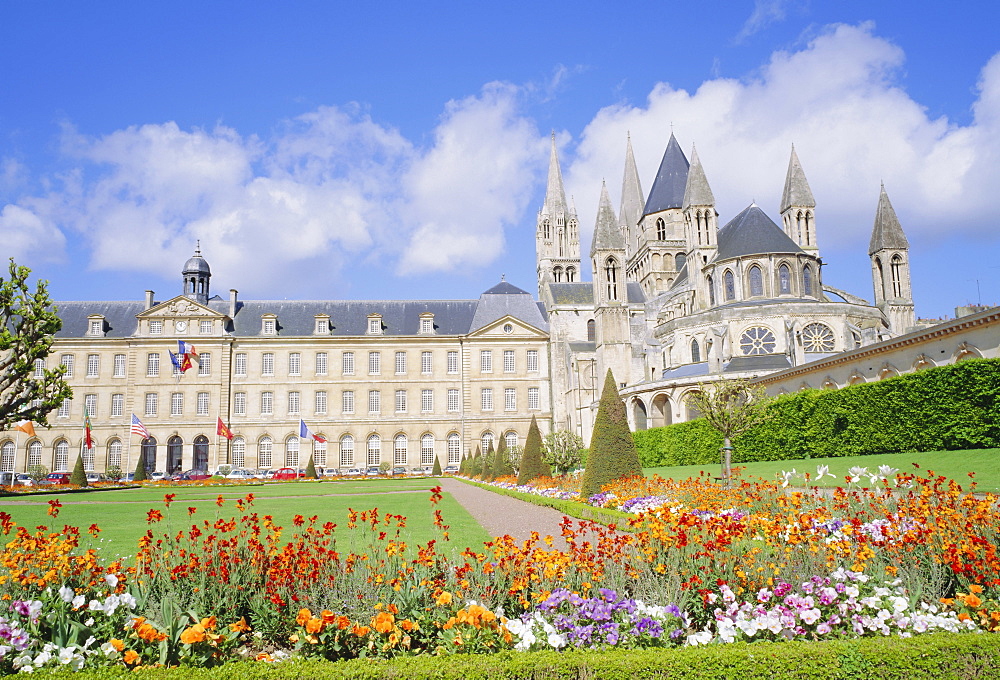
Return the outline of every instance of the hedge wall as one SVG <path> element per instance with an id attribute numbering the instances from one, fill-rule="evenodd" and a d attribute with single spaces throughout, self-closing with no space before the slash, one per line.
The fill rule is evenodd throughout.
<path id="1" fill-rule="evenodd" d="M 771 404 L 771 418 L 751 432 L 734 439 L 734 462 L 744 462 L 891 453 L 1000 447 L 1000 359 L 978 359 L 837 390 L 813 390 L 780 396 Z M 722 439 L 702 419 L 633 433 L 643 467 L 718 463 Z"/>

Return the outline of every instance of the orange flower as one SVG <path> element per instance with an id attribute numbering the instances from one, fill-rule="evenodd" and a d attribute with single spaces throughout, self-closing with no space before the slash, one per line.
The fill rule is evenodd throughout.
<path id="1" fill-rule="evenodd" d="M 130 665 L 139 663 L 142 660 L 138 653 L 130 649 L 125 654 L 123 660 L 125 664 Z"/>
<path id="2" fill-rule="evenodd" d="M 311 635 L 317 633 L 321 632 L 324 626 L 323 621 L 317 618 L 310 618 L 307 622 L 305 626 L 306 632 Z"/>
<path id="3" fill-rule="evenodd" d="M 971 584 L 969 588 L 970 593 L 977 594 L 977 595 L 982 593 L 984 589 L 980 586 L 975 584 Z"/>
<path id="4" fill-rule="evenodd" d="M 451 604 L 453 598 L 451 593 L 447 591 L 442 591 L 435 601 L 436 606 L 446 606 Z"/>
<path id="5" fill-rule="evenodd" d="M 377 632 L 382 633 L 388 633 L 393 630 L 395 620 L 393 614 L 386 612 L 381 612 L 374 618 L 374 627 Z"/>
<path id="6" fill-rule="evenodd" d="M 247 622 L 246 623 L 245 617 L 241 617 L 241 619 L 235 623 L 229 624 L 229 628 L 232 632 L 239 633 L 245 632 L 250 630 L 251 628 Z"/>
<path id="7" fill-rule="evenodd" d="M 114 649 L 118 652 L 122 652 L 124 648 L 124 644 L 123 641 L 115 638 L 112 638 L 109 642 Z"/>
<path id="8" fill-rule="evenodd" d="M 194 644 L 205 640 L 205 629 L 199 623 L 184 630 L 180 637 L 180 641 L 185 644 Z"/>
<path id="9" fill-rule="evenodd" d="M 312 617 L 311 611 L 307 608 L 301 608 L 297 616 L 296 621 L 297 625 L 301 626 L 305 626 L 306 624 Z"/>
<path id="10" fill-rule="evenodd" d="M 964 600 L 964 604 L 969 607 L 975 609 L 979 608 L 982 604 L 982 599 L 974 594 L 970 594 L 965 596 Z"/>

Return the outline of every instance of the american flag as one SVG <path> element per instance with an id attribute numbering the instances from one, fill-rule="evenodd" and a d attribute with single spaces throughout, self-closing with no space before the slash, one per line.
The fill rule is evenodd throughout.
<path id="1" fill-rule="evenodd" d="M 133 412 L 131 423 L 131 433 L 140 435 L 147 440 L 151 438 L 150 434 L 146 428 L 141 422 L 137 416 Z"/>

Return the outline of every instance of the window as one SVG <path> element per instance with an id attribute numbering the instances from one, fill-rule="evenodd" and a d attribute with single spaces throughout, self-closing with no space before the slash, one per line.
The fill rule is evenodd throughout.
<path id="1" fill-rule="evenodd" d="M 113 362 L 113 377 L 118 378 L 124 378 L 126 375 L 126 354 L 115 354 Z M 88 359 L 88 375 L 90 368 Z M 95 366 L 95 376 L 96 374 L 96 364 Z"/>
<path id="2" fill-rule="evenodd" d="M 296 415 L 300 414 L 300 392 L 296 391 L 290 391 L 288 394 L 288 411 L 289 415 Z"/>
<path id="3" fill-rule="evenodd" d="M 183 393 L 171 393 L 171 405 L 170 409 L 171 416 L 180 416 L 183 412 Z"/>
<path id="4" fill-rule="evenodd" d="M 342 394 L 342 413 L 347 414 L 353 414 L 355 410 L 354 401 L 354 390 L 345 390 Z"/>
<path id="5" fill-rule="evenodd" d="M 708 289 L 709 299 L 710 306 L 715 306 L 716 302 L 716 296 L 714 284 L 714 280 L 712 276 L 707 276 L 707 285 Z"/>
<path id="6" fill-rule="evenodd" d="M 376 390 L 370 390 L 368 394 L 368 410 L 370 414 L 377 414 L 381 412 L 380 403 L 380 391 Z"/>
<path id="7" fill-rule="evenodd" d="M 329 335 L 329 319 L 325 317 L 318 317 L 315 321 L 315 334 L 320 335 Z"/>
<path id="8" fill-rule="evenodd" d="M 493 411 L 493 392 L 492 388 L 482 388 L 481 395 L 481 410 L 486 411 Z"/>
<path id="9" fill-rule="evenodd" d="M 528 387 L 528 410 L 536 410 L 540 409 L 540 391 L 538 387 Z"/>
<path id="10" fill-rule="evenodd" d="M 212 320 L 204 319 L 200 320 L 199 327 L 199 333 L 203 335 L 208 335 L 212 333 L 212 328 L 213 324 Z"/>
<path id="11" fill-rule="evenodd" d="M 44 379 L 45 363 L 45 358 L 39 358 L 34 360 L 34 372 L 33 377 L 36 379 Z"/>
<path id="12" fill-rule="evenodd" d="M 683 253 L 677 253 L 674 258 L 675 272 L 681 272 L 685 268 L 686 264 L 686 255 Z"/>
<path id="13" fill-rule="evenodd" d="M 449 412 L 458 412 L 460 409 L 460 398 L 458 389 L 449 389 L 447 393 L 447 408 Z"/>
<path id="14" fill-rule="evenodd" d="M 315 374 L 318 376 L 323 376 L 327 375 L 328 365 L 328 356 L 326 352 L 317 352 L 315 356 Z"/>
<path id="15" fill-rule="evenodd" d="M 197 415 L 201 416 L 205 416 L 209 415 L 209 392 L 198 392 L 196 404 L 197 411 Z"/>
<path id="16" fill-rule="evenodd" d="M 505 373 L 511 373 L 515 372 L 515 354 L 514 350 L 503 350 L 503 369 Z"/>
<path id="17" fill-rule="evenodd" d="M 349 435 L 345 435 L 340 441 L 340 466 L 343 468 L 352 466 L 354 463 L 354 442 L 353 437 Z"/>
<path id="18" fill-rule="evenodd" d="M 426 434 L 421 437 L 421 465 L 426 466 L 432 466 L 434 462 L 434 439 L 432 434 Z"/>
<path id="19" fill-rule="evenodd" d="M 805 353 L 834 352 L 834 335 L 832 330 L 824 324 L 820 323 L 811 323 L 802 329 L 802 339 Z"/>
<path id="20" fill-rule="evenodd" d="M 111 417 L 120 417 L 123 415 L 124 407 L 124 394 L 112 394 L 111 403 Z"/>
<path id="21" fill-rule="evenodd" d="M 724 274 L 724 296 L 726 301 L 730 301 L 735 300 L 735 278 L 732 271 L 727 270 Z"/>
<path id="22" fill-rule="evenodd" d="M 903 262 L 900 256 L 897 254 L 892 256 L 890 263 L 890 277 L 893 297 L 898 299 L 904 297 L 903 292 L 903 277 L 902 273 L 903 267 Z"/>
<path id="23" fill-rule="evenodd" d="M 261 415 L 273 415 L 273 392 L 269 391 L 265 391 L 261 393 L 260 402 L 260 409 Z"/>
<path id="24" fill-rule="evenodd" d="M 433 334 L 433 317 L 422 317 L 420 320 L 420 334 Z"/>
<path id="25" fill-rule="evenodd" d="M 315 414 L 320 415 L 327 413 L 327 391 L 315 391 L 314 410 Z"/>
<path id="26" fill-rule="evenodd" d="M 285 460 L 284 465 L 288 467 L 298 468 L 299 464 L 299 455 L 300 441 L 298 437 L 293 435 L 285 439 Z"/>
<path id="27" fill-rule="evenodd" d="M 492 350 L 481 350 L 480 354 L 481 362 L 481 372 L 486 373 L 491 373 L 493 369 L 492 368 Z"/>
<path id="28" fill-rule="evenodd" d="M 87 377 L 97 377 L 99 374 L 99 354 L 89 354 L 87 361 Z M 118 356 L 124 357 L 124 355 L 116 355 L 116 360 Z M 122 376 L 116 376 L 117 377 L 124 377 Z M 117 370 L 117 363 L 116 368 Z"/>
<path id="29" fill-rule="evenodd" d="M 656 240 L 666 240 L 666 228 L 664 220 L 662 218 L 658 218 L 655 223 L 656 231 Z"/>
<path id="30" fill-rule="evenodd" d="M 288 374 L 291 376 L 299 376 L 301 373 L 301 354 L 297 352 L 290 352 L 288 359 Z"/>
<path id="31" fill-rule="evenodd" d="M 262 370 L 261 372 L 263 376 L 274 376 L 274 354 L 270 352 L 265 352 L 262 356 Z"/>
<path id="32" fill-rule="evenodd" d="M 156 416 L 158 408 L 158 397 L 157 393 L 145 393 L 145 409 L 144 414 L 147 416 Z"/>
<path id="33" fill-rule="evenodd" d="M 538 350 L 527 350 L 526 356 L 527 372 L 539 372 L 539 367 L 538 359 L 539 357 Z"/>
<path id="34" fill-rule="evenodd" d="M 451 375 L 458 374 L 459 372 L 459 355 L 458 351 L 447 351 L 447 373 Z"/>
<path id="35" fill-rule="evenodd" d="M 60 405 L 57 412 L 57 417 L 62 418 L 69 418 L 71 411 L 71 407 L 72 399 L 65 399 Z"/>
<path id="36" fill-rule="evenodd" d="M 596 325 L 595 320 L 591 319 L 587 321 L 587 342 L 596 342 Z"/>
<path id="37" fill-rule="evenodd" d="M 461 440 L 458 433 L 450 433 L 447 438 L 447 445 L 448 465 L 460 464 L 461 460 Z"/>
<path id="38" fill-rule="evenodd" d="M 432 373 L 432 352 L 428 351 L 422 351 L 421 354 L 421 374 L 427 375 Z"/>
<path id="39" fill-rule="evenodd" d="M 327 445 L 325 441 L 321 442 L 317 440 L 313 440 L 313 452 L 314 464 L 318 466 L 326 467 L 327 463 Z"/>
<path id="40" fill-rule="evenodd" d="M 504 435 L 506 447 L 508 451 L 519 445 L 518 444 L 518 434 L 514 431 L 510 431 Z"/>
<path id="41" fill-rule="evenodd" d="M 267 318 L 263 319 L 262 328 L 262 333 L 265 335 L 276 335 L 276 319 L 271 318 Z"/>
<path id="42" fill-rule="evenodd" d="M 407 409 L 407 405 L 406 390 L 395 390 L 395 413 L 405 413 Z"/>
<path id="43" fill-rule="evenodd" d="M 271 468 L 272 466 L 273 441 L 270 436 L 264 435 L 258 442 L 258 467 L 265 469 Z"/>
<path id="44" fill-rule="evenodd" d="M 740 348 L 743 355 L 752 355 L 769 354 L 773 352 L 776 346 L 775 336 L 771 330 L 762 326 L 755 326 L 745 330 L 741 336 L 740 341 Z"/>
<path id="45" fill-rule="evenodd" d="M 407 437 L 403 434 L 399 434 L 394 438 L 393 445 L 393 455 L 394 465 L 401 466 L 407 464 Z"/>
<path id="46" fill-rule="evenodd" d="M 368 318 L 368 334 L 377 335 L 382 335 L 382 322 L 381 317 L 374 316 Z"/>
<path id="47" fill-rule="evenodd" d="M 485 455 L 488 450 L 492 447 L 494 439 L 493 434 L 488 431 L 482 434 L 481 441 L 481 452 Z"/>
<path id="48" fill-rule="evenodd" d="M 29 444 L 28 449 L 28 457 L 27 462 L 29 467 L 41 465 L 42 445 L 40 441 L 34 441 Z"/>
<path id="49" fill-rule="evenodd" d="M 89 334 L 93 336 L 99 336 L 103 335 L 104 329 L 104 323 L 103 319 L 91 319 L 89 325 L 90 330 Z"/>
<path id="50" fill-rule="evenodd" d="M 516 411 L 516 388 L 504 388 L 505 407 L 505 411 Z"/>
<path id="51" fill-rule="evenodd" d="M 761 270 L 758 266 L 753 266 L 749 269 L 748 276 L 751 297 L 752 296 L 761 296 L 764 294 L 763 289 L 763 279 Z"/>
<path id="52" fill-rule="evenodd" d="M 354 375 L 355 370 L 354 365 L 354 352 L 347 351 L 342 354 L 342 374 L 346 376 L 349 375 Z"/>
<path id="53" fill-rule="evenodd" d="M 56 444 L 54 454 L 53 467 L 53 471 L 68 471 L 69 449 L 68 443 L 64 440 L 61 440 Z"/>
<path id="54" fill-rule="evenodd" d="M 234 370 L 234 374 L 238 377 L 247 377 L 247 353 L 238 353 L 235 355 Z"/>
<path id="55" fill-rule="evenodd" d="M 788 266 L 784 264 L 780 264 L 778 271 L 779 294 L 791 294 L 790 281 L 790 271 Z"/>
<path id="56" fill-rule="evenodd" d="M 691 344 L 691 363 L 697 363 L 701 361 L 701 357 L 700 346 L 697 339 L 692 339 Z"/>
<path id="57" fill-rule="evenodd" d="M 117 439 L 113 439 L 108 445 L 108 453 L 107 464 L 109 468 L 114 467 L 121 468 L 122 460 L 122 452 L 123 448 L 121 440 Z"/>
<path id="58" fill-rule="evenodd" d="M 607 298 L 613 301 L 618 300 L 617 271 L 617 262 L 612 258 L 608 258 L 605 264 L 605 271 L 607 291 Z"/>
<path id="59" fill-rule="evenodd" d="M 503 332 L 506 334 L 512 334 L 514 331 L 514 325 L 510 323 L 505 323 L 502 328 Z"/>
<path id="60" fill-rule="evenodd" d="M 64 376 L 66 378 L 73 378 L 74 356 L 71 354 L 63 354 L 61 358 L 60 362 L 62 366 L 64 366 L 66 370 Z"/>
<path id="61" fill-rule="evenodd" d="M 372 434 L 367 441 L 367 466 L 376 466 L 380 464 L 380 436 L 377 434 Z"/>
<path id="62" fill-rule="evenodd" d="M 399 375 L 406 373 L 406 353 L 402 351 L 396 351 L 395 354 L 395 374 Z"/>
<path id="63" fill-rule="evenodd" d="M 154 319 L 149 321 L 149 328 L 150 334 L 158 335 L 163 333 L 163 321 L 159 319 Z"/>
<path id="64" fill-rule="evenodd" d="M 237 468 L 241 468 L 245 466 L 246 450 L 246 445 L 243 437 L 236 437 L 232 440 L 231 453 L 231 457 L 230 461 L 233 467 Z"/>
<path id="65" fill-rule="evenodd" d="M 380 375 L 380 351 L 370 351 L 369 354 L 369 375 Z"/>
<path id="66" fill-rule="evenodd" d="M 211 354 L 202 352 L 199 356 L 199 365 L 198 376 L 211 376 Z"/>
<path id="67" fill-rule="evenodd" d="M 809 296 L 813 296 L 812 273 L 810 266 L 806 265 L 803 270 L 803 294 Z"/>
<path id="68" fill-rule="evenodd" d="M 234 395 L 233 409 L 234 415 L 241 416 L 246 415 L 247 396 L 246 392 L 236 392 Z"/>
<path id="69" fill-rule="evenodd" d="M 428 413 L 433 411 L 433 390 L 429 389 L 421 389 L 421 412 Z"/>

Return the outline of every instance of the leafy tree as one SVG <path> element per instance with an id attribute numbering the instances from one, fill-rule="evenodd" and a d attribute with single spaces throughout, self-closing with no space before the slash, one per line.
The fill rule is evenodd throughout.
<path id="1" fill-rule="evenodd" d="M 76 463 L 70 477 L 70 483 L 82 487 L 87 487 L 88 483 L 82 454 L 77 457 Z"/>
<path id="2" fill-rule="evenodd" d="M 109 467 L 108 467 L 105 474 L 109 480 L 116 482 L 120 480 L 124 475 L 123 471 L 120 466 L 114 465 Z"/>
<path id="3" fill-rule="evenodd" d="M 695 409 L 708 424 L 722 435 L 724 439 L 721 452 L 722 478 L 728 485 L 731 475 L 732 438 L 750 430 L 767 419 L 767 410 L 771 399 L 766 396 L 764 387 L 750 384 L 746 379 L 722 380 L 716 382 L 699 384 L 698 391 L 690 393 L 686 399 L 689 407 Z"/>
<path id="4" fill-rule="evenodd" d="M 560 475 L 563 476 L 580 465 L 582 459 L 581 453 L 585 446 L 584 440 L 578 435 L 570 431 L 562 430 L 551 432 L 544 437 L 543 444 L 544 461 Z"/>
<path id="5" fill-rule="evenodd" d="M 526 484 L 536 478 L 551 476 L 551 472 L 549 466 L 542 457 L 542 451 L 543 447 L 542 440 L 535 416 L 532 416 L 518 474 L 517 484 Z"/>
<path id="6" fill-rule="evenodd" d="M 511 467 L 513 475 L 518 475 L 523 459 L 523 453 L 524 449 L 523 446 L 515 444 L 507 449 L 507 459 Z"/>
<path id="7" fill-rule="evenodd" d="M 39 464 L 28 466 L 26 472 L 31 479 L 36 483 L 47 477 L 49 472 L 46 466 Z"/>
<path id="8" fill-rule="evenodd" d="M 314 458 L 311 453 L 306 469 L 305 474 L 306 478 L 313 479 L 318 479 L 318 475 L 316 467 L 314 462 Z"/>
<path id="9" fill-rule="evenodd" d="M 148 478 L 146 468 L 145 452 L 140 446 L 140 450 L 134 474 L 133 481 L 135 482 L 146 481 Z M 228 470 L 222 475 L 228 474 Z M 220 473 L 222 472 L 222 468 L 220 468 Z"/>
<path id="10" fill-rule="evenodd" d="M 495 479 L 506 476 L 512 476 L 514 473 L 513 468 L 510 462 L 508 450 L 506 444 L 506 437 L 500 435 L 498 447 L 495 453 L 492 472 L 491 479 Z"/>
<path id="11" fill-rule="evenodd" d="M 441 476 L 443 473 L 439 458 L 435 455 L 432 471 L 432 476 Z"/>
<path id="12" fill-rule="evenodd" d="M 641 475 L 642 471 L 635 445 L 627 421 L 625 409 L 610 368 L 607 373 L 593 430 L 588 460 L 584 473 L 581 488 L 582 495 L 590 496 L 600 492 L 603 486 L 621 478 Z"/>
<path id="13" fill-rule="evenodd" d="M 72 397 L 72 390 L 63 378 L 66 368 L 61 365 L 55 367 L 36 370 L 35 362 L 46 358 L 51 350 L 54 334 L 63 326 L 47 292 L 47 282 L 39 280 L 33 293 L 26 282 L 31 269 L 17 265 L 11 257 L 8 280 L 0 277 L 0 431 L 9 430 L 15 422 L 29 420 L 48 426 L 47 415 L 65 400 Z"/>

